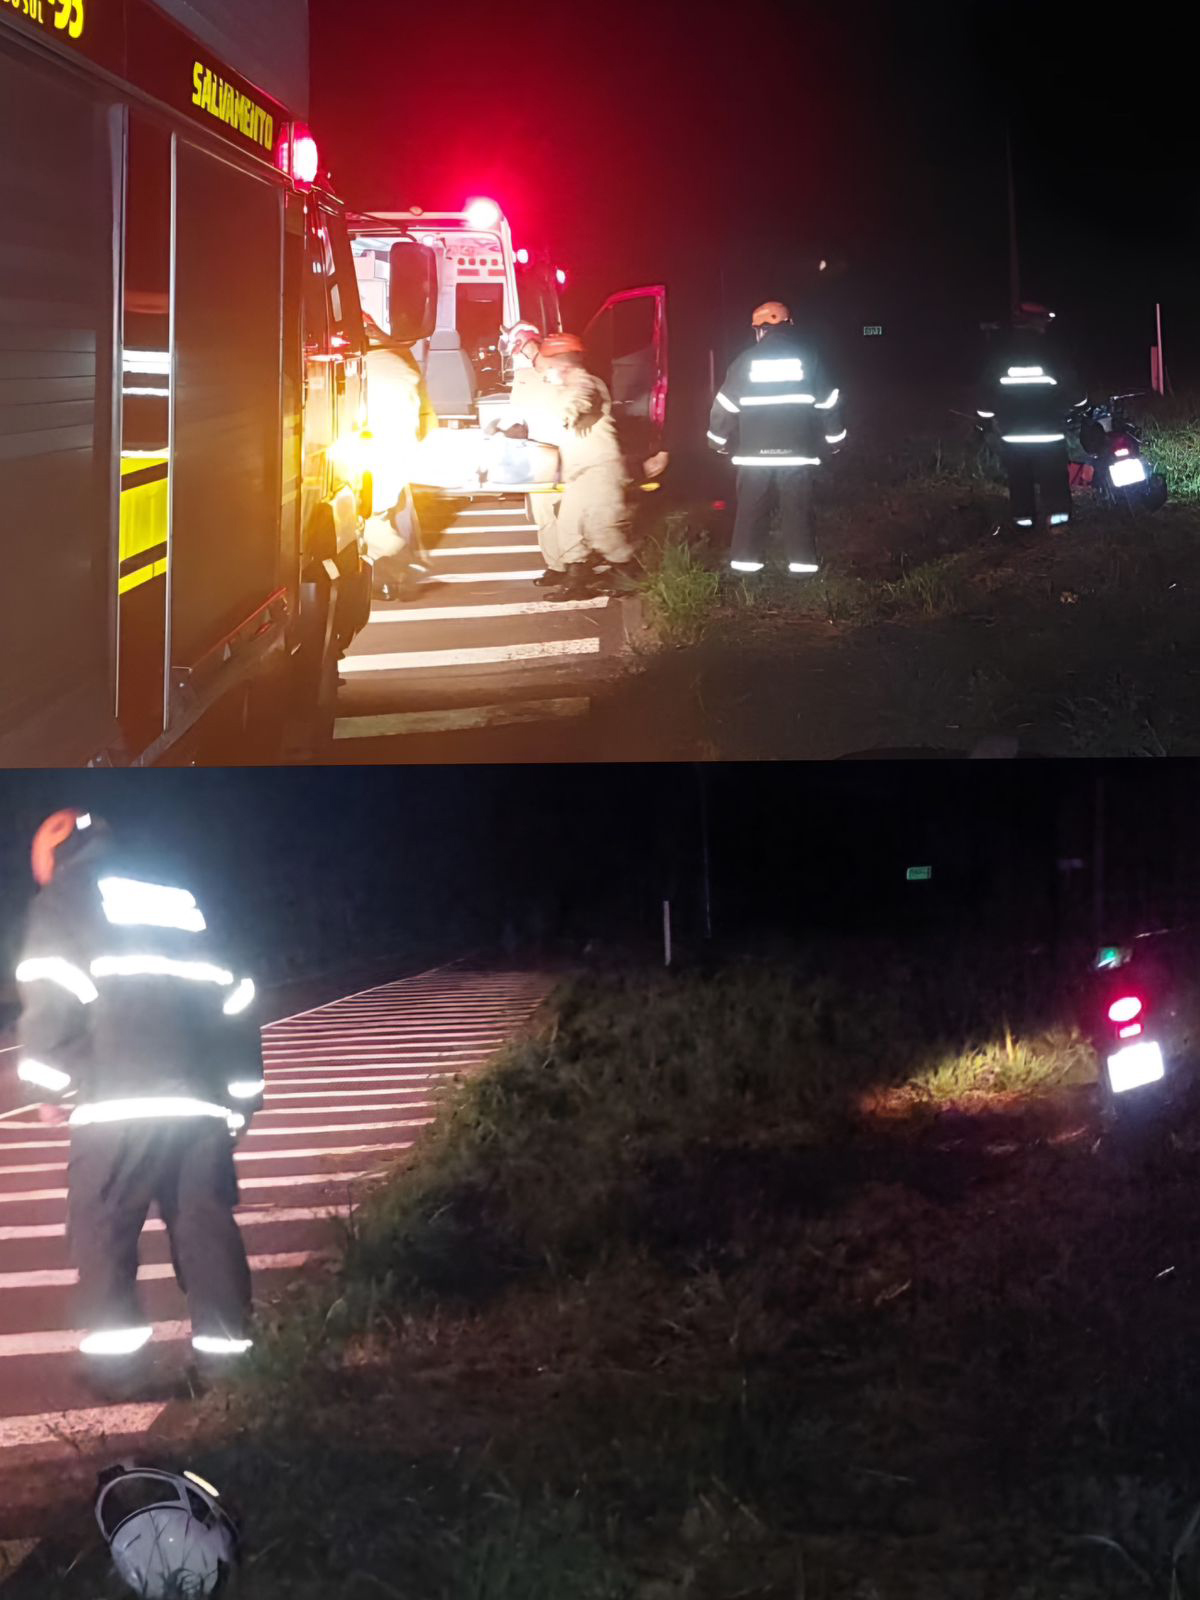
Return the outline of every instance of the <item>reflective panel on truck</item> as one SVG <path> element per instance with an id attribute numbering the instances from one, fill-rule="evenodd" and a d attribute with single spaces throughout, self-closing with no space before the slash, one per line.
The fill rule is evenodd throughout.
<path id="1" fill-rule="evenodd" d="M 111 430 L 115 333 L 114 140 L 105 97 L 59 71 L 49 71 L 0 39 L 0 146 L 8 153 L 0 169 L 0 558 L 0 762 L 75 765 L 96 755 L 111 735 L 115 593 L 115 492 Z"/>
<path id="2" fill-rule="evenodd" d="M 171 546 L 169 556 L 171 665 L 190 668 L 260 604 L 278 583 L 281 491 L 281 364 L 282 193 L 279 188 L 177 138 L 175 187 L 174 386 Z"/>

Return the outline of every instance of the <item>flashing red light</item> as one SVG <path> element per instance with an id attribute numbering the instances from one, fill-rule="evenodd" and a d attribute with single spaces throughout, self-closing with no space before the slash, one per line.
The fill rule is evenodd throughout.
<path id="1" fill-rule="evenodd" d="M 1108 1008 L 1108 1016 L 1111 1021 L 1118 1023 L 1126 1023 L 1131 1021 L 1139 1015 L 1143 1008 L 1142 1000 L 1134 996 L 1126 996 L 1113 1001 Z"/>
<path id="2" fill-rule="evenodd" d="M 501 209 L 495 202 L 488 199 L 475 199 L 468 202 L 465 211 L 467 221 L 472 228 L 486 230 L 497 227 L 501 220 Z"/>
<path id="3" fill-rule="evenodd" d="M 558 268 L 555 273 L 556 282 L 560 286 L 565 286 L 567 279 L 567 275 L 564 269 Z"/>
<path id="4" fill-rule="evenodd" d="M 717 500 L 712 502 L 711 507 L 714 511 L 725 511 L 727 508 L 727 503 L 722 500 Z"/>
<path id="5" fill-rule="evenodd" d="M 1118 1037 L 1125 1038 L 1136 1036 L 1142 1033 L 1142 1024 L 1138 1022 L 1134 1022 L 1118 1028 Z"/>
<path id="6" fill-rule="evenodd" d="M 527 265 L 529 262 L 529 251 L 525 248 L 520 248 L 515 251 L 515 258 L 516 262 L 522 265 Z"/>
<path id="7" fill-rule="evenodd" d="M 309 128 L 297 122 L 284 130 L 276 154 L 276 163 L 280 170 L 290 177 L 299 187 L 310 187 L 316 180 L 319 170 L 319 154 L 316 142 Z"/>

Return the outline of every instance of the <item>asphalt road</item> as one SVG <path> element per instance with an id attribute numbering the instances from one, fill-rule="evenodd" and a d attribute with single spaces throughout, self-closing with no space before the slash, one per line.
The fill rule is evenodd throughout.
<path id="1" fill-rule="evenodd" d="M 332 1243 L 332 1215 L 353 1205 L 368 1184 L 414 1145 L 435 1115 L 434 1093 L 460 1074 L 477 1068 L 531 1016 L 551 985 L 543 975 L 455 965 L 379 985 L 269 1023 L 263 1030 L 267 1088 L 264 1108 L 236 1153 L 242 1195 L 239 1216 L 259 1297 L 316 1263 Z M 0 1473 L 111 1446 L 115 1457 L 165 1420 L 166 1404 L 97 1406 L 79 1381 L 71 1296 L 74 1280 L 65 1239 L 67 1133 L 19 1112 L 22 1096 L 12 1094 L 16 1051 L 7 1046 L 0 1056 L 0 1083 L 7 1114 L 0 1118 Z M 153 1356 L 164 1373 L 182 1370 L 190 1333 L 184 1300 L 173 1280 L 165 1232 L 154 1217 L 143 1234 L 140 1275 L 145 1312 L 154 1325 Z M 0 1537 L 24 1531 L 7 1527 L 0 1504 Z"/>

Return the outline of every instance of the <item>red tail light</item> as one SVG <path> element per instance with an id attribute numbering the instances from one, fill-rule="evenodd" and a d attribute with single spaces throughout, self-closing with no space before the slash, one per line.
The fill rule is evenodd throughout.
<path id="1" fill-rule="evenodd" d="M 1128 435 L 1118 434 L 1111 437 L 1111 446 L 1113 455 L 1120 458 L 1129 457 L 1138 453 L 1137 442 Z"/>
<path id="2" fill-rule="evenodd" d="M 1143 1002 L 1135 996 L 1126 996 L 1113 1001 L 1108 1008 L 1108 1018 L 1115 1023 L 1127 1023 L 1139 1016 L 1143 1009 Z"/>

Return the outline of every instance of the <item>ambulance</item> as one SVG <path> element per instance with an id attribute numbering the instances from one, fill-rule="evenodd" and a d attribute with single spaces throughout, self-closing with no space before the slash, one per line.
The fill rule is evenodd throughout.
<path id="1" fill-rule="evenodd" d="M 563 330 L 561 296 L 567 274 L 546 252 L 515 245 L 509 221 L 496 201 L 480 198 L 453 212 L 401 211 L 351 215 L 349 228 L 360 297 L 371 326 L 389 340 L 411 351 L 439 426 L 416 449 L 408 476 L 414 488 L 448 499 L 503 497 L 538 491 L 504 476 L 512 455 L 490 448 L 486 428 L 506 409 L 512 378 L 501 334 L 523 321 L 546 333 Z M 667 293 L 662 284 L 622 291 L 607 298 L 583 329 L 591 369 L 603 378 L 612 396 L 614 415 L 635 480 L 657 479 L 667 465 L 663 444 L 668 390 Z"/>
<path id="2" fill-rule="evenodd" d="M 0 206 L 0 549 L 0 766 L 61 766 L 277 759 L 287 738 L 301 750 L 331 721 L 339 654 L 368 619 L 371 575 L 361 534 L 372 494 L 364 456 L 366 342 L 346 219 L 307 124 L 307 3 L 292 0 L 0 0 Z"/>

